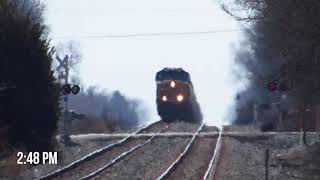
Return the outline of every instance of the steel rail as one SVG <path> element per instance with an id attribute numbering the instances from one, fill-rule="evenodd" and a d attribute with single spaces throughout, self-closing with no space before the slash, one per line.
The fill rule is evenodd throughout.
<path id="1" fill-rule="evenodd" d="M 214 152 L 212 157 L 210 161 L 207 169 L 204 176 L 203 175 L 203 180 L 207 180 L 209 176 L 210 172 L 212 172 L 212 176 L 214 174 L 215 170 L 214 168 L 213 171 L 211 171 L 213 164 L 217 165 L 217 160 L 218 160 L 217 158 L 219 154 L 218 153 L 220 152 L 221 146 L 221 142 L 223 131 L 223 127 L 222 127 L 219 133 L 219 135 L 216 143 Z"/>
<path id="2" fill-rule="evenodd" d="M 222 137 L 235 137 L 233 138 L 242 137 L 254 138 L 257 137 L 266 137 L 264 138 L 272 137 L 276 135 L 285 135 L 290 136 L 301 135 L 301 133 L 299 132 L 223 132 Z M 86 140 L 91 141 L 89 140 L 104 139 L 121 139 L 131 134 L 127 133 L 117 133 L 115 134 L 93 134 L 83 135 L 85 134 L 77 135 L 71 135 L 70 137 L 75 140 Z M 165 132 L 167 133 L 163 133 L 159 134 L 159 136 L 164 137 L 191 137 L 195 134 L 191 132 Z M 198 136 L 201 137 L 217 137 L 219 136 L 219 132 L 200 132 Z M 140 133 L 130 136 L 133 138 L 148 138 L 152 137 L 155 133 Z M 308 132 L 308 135 L 317 136 L 318 136 L 318 132 Z"/>
<path id="3" fill-rule="evenodd" d="M 88 140 L 88 141 L 100 139 L 119 139 L 128 136 L 128 134 L 105 134 L 103 135 L 93 135 L 89 137 L 85 137 L 85 136 L 73 138 L 74 139 Z M 159 134 L 159 136 L 164 137 L 169 137 L 167 138 L 174 137 L 183 137 L 192 138 L 194 134 L 195 133 L 181 132 L 166 132 Z M 219 136 L 219 132 L 202 132 L 197 136 L 202 137 L 217 137 Z M 155 133 L 140 133 L 132 136 L 132 138 L 148 138 L 152 137 Z"/>
<path id="4" fill-rule="evenodd" d="M 172 164 L 156 179 L 159 180 L 167 179 L 170 175 L 176 168 L 181 162 L 182 160 L 190 149 L 194 142 L 196 138 L 202 129 L 204 125 L 204 123 L 202 123 L 198 129 L 194 134 L 192 138 L 189 142 L 187 146 L 186 146 L 184 150 Z"/>
<path id="5" fill-rule="evenodd" d="M 149 143 L 157 136 L 163 131 L 168 128 L 166 126 L 166 128 L 159 131 L 146 141 L 145 142 L 135 146 L 129 150 L 123 153 L 105 165 L 97 170 L 87 175 L 80 178 L 78 179 L 81 180 L 87 180 L 92 178 L 96 176 L 103 171 L 106 170 L 114 165 L 114 164 L 123 159 L 130 154 L 142 147 Z"/>
<path id="6" fill-rule="evenodd" d="M 52 172 L 37 179 L 40 180 L 51 179 L 60 175 L 75 168 L 81 164 L 90 160 L 96 157 L 105 152 L 106 152 L 112 148 L 117 146 L 120 145 L 125 142 L 134 135 L 143 131 L 156 124 L 161 122 L 162 121 L 157 121 L 155 122 L 145 126 L 130 134 L 124 138 L 117 142 L 106 146 L 100 149 L 96 150 L 91 153 L 88 154 L 64 167 L 63 167 Z"/>

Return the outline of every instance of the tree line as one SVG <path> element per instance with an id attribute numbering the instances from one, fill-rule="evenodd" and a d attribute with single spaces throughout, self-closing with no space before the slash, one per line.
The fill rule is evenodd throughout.
<path id="1" fill-rule="evenodd" d="M 58 55 L 62 57 L 66 55 L 70 57 L 70 65 L 73 72 L 71 75 L 71 83 L 80 83 L 80 77 L 78 65 L 81 61 L 81 54 L 78 44 L 71 42 L 72 43 L 58 44 L 55 48 L 48 36 L 48 27 L 44 22 L 44 11 L 45 7 L 39 0 L 0 0 L 0 134 L 3 129 L 8 129 L 8 135 L 7 139 L 10 147 L 26 149 L 28 151 L 48 151 L 53 149 L 55 144 L 54 138 L 58 132 L 59 120 L 62 120 L 62 110 L 61 82 L 57 79 L 59 72 L 56 72 L 57 63 L 54 58 Z M 130 99 L 126 97 L 118 91 L 108 94 L 96 91 L 95 88 L 88 88 L 79 94 L 70 96 L 70 108 L 75 111 L 75 116 L 80 117 L 81 123 L 74 127 L 77 133 L 101 131 L 101 122 L 105 123 L 110 130 L 115 127 L 120 128 L 129 128 L 138 125 L 144 112 L 140 101 Z"/>
<path id="2" fill-rule="evenodd" d="M 0 0 L 0 82 L 2 85 L 2 91 L 0 91 L 0 127 L 9 126 L 9 137 L 10 141 L 13 146 L 20 146 L 22 143 L 29 151 L 47 151 L 52 148 L 52 137 L 56 129 L 56 124 L 60 115 L 59 106 L 59 84 L 56 83 L 52 68 L 52 50 L 50 46 L 50 42 L 47 36 L 47 27 L 43 21 L 43 13 L 44 7 L 39 1 L 23 0 Z M 10 84 L 10 88 L 6 88 L 6 84 Z"/>
<path id="3" fill-rule="evenodd" d="M 238 72 L 239 78 L 248 79 L 250 83 L 245 90 L 240 93 L 237 97 L 238 101 L 238 113 L 247 111 L 253 108 L 253 104 L 259 105 L 259 107 L 266 108 L 272 104 L 277 104 L 278 108 L 286 113 L 291 109 L 296 109 L 300 110 L 303 116 L 305 110 L 319 103 L 320 81 L 318 77 L 320 74 L 320 14 L 320 1 L 314 0 L 234 0 L 230 3 L 223 0 L 221 2 L 222 9 L 234 18 L 243 24 L 245 39 L 241 42 L 239 47 L 236 52 L 236 64 L 242 68 L 243 72 Z M 235 123 L 249 123 L 251 118 L 238 116 Z M 275 91 L 270 91 L 267 86 L 271 83 L 276 86 Z"/>

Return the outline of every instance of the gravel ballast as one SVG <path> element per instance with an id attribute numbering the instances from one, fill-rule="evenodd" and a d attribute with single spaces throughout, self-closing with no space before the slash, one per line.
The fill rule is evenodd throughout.
<path id="1" fill-rule="evenodd" d="M 127 179 L 133 180 L 138 179 L 156 179 L 177 157 L 184 149 L 188 142 L 189 142 L 190 138 L 156 138 L 153 142 L 136 151 L 120 162 L 115 165 L 111 168 L 103 172 L 94 179 L 108 179 L 112 180 Z"/>
<path id="2" fill-rule="evenodd" d="M 80 165 L 74 169 L 65 173 L 61 176 L 60 176 L 55 179 L 64 179 L 68 180 L 77 179 L 90 173 L 101 167 L 111 160 L 115 157 L 119 156 L 122 153 L 129 150 L 132 147 L 142 143 L 146 140 L 143 139 L 132 139 L 123 144 L 124 145 L 117 146 L 97 157 Z"/>
<path id="3" fill-rule="evenodd" d="M 174 172 L 170 175 L 169 179 L 171 180 L 178 179 L 190 180 L 195 179 L 202 179 L 208 167 L 210 161 L 213 155 L 217 139 L 218 138 L 197 138 L 194 143 L 190 151 L 187 155 L 182 161 Z"/>

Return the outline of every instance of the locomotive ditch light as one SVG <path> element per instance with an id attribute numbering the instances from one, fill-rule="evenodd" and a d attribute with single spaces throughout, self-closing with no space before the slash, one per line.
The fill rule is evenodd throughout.
<path id="1" fill-rule="evenodd" d="M 180 102 L 184 99 L 183 95 L 178 95 L 177 97 L 177 101 Z"/>
<path id="2" fill-rule="evenodd" d="M 176 84 L 175 83 L 174 81 L 171 81 L 170 85 L 173 89 L 174 88 Z"/>
<path id="3" fill-rule="evenodd" d="M 167 101 L 167 97 L 166 96 L 162 96 L 162 101 L 166 102 Z"/>
<path id="4" fill-rule="evenodd" d="M 73 85 L 71 89 L 73 95 L 74 93 L 75 95 L 79 93 L 80 91 L 80 86 L 78 85 Z"/>

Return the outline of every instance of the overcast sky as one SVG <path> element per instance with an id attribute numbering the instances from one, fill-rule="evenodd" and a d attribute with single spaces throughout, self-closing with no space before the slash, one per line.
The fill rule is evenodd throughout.
<path id="1" fill-rule="evenodd" d="M 228 110 L 233 103 L 233 98 L 237 90 L 238 85 L 232 76 L 233 46 L 239 41 L 240 32 L 223 32 L 208 34 L 200 34 L 126 37 L 94 37 L 99 36 L 138 34 L 200 32 L 222 30 L 234 30 L 239 29 L 237 22 L 223 12 L 215 0 L 78 0 L 47 0 L 47 17 L 46 21 L 51 31 L 50 35 L 54 43 L 65 42 L 72 40 L 79 42 L 83 56 L 83 61 L 80 67 L 81 77 L 84 84 L 89 85 L 94 85 L 111 90 L 119 90 L 127 96 L 143 100 L 150 113 L 149 118 L 145 121 L 153 121 L 158 119 L 155 101 L 156 86 L 154 81 L 155 73 L 165 67 L 181 67 L 190 73 L 205 120 L 208 124 L 219 126 L 230 118 Z"/>

